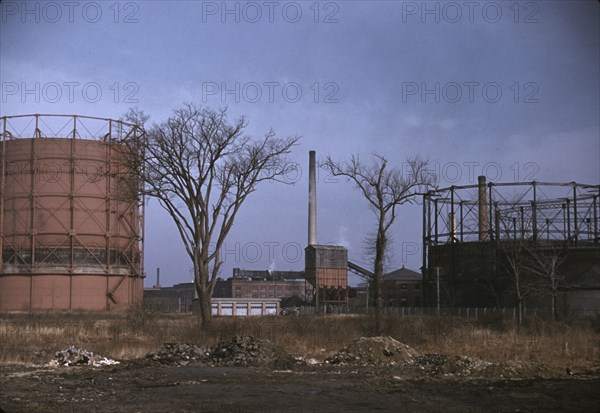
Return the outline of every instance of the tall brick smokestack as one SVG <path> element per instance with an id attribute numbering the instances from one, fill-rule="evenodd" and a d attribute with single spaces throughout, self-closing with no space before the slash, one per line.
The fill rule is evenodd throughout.
<path id="1" fill-rule="evenodd" d="M 160 269 L 161 268 L 157 267 L 156 272 L 156 283 L 155 288 L 161 288 L 160 281 Z"/>
<path id="2" fill-rule="evenodd" d="M 309 153 L 309 191 L 308 214 L 308 245 L 317 245 L 317 234 L 316 230 L 317 226 L 316 197 L 316 152 L 312 149 Z"/>
<path id="3" fill-rule="evenodd" d="M 479 241 L 484 241 L 489 239 L 489 232 L 488 213 L 486 191 L 486 176 L 478 176 L 478 207 L 479 229 Z"/>

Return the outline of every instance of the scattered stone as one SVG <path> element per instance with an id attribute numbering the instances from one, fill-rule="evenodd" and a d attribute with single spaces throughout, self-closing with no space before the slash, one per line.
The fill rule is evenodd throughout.
<path id="1" fill-rule="evenodd" d="M 324 361 L 325 364 L 341 366 L 397 366 L 399 375 L 392 376 L 394 380 L 401 380 L 404 376 L 439 377 L 505 378 L 542 377 L 577 374 L 564 369 L 560 371 L 539 364 L 520 361 L 510 361 L 494 363 L 463 355 L 450 355 L 435 353 L 420 354 L 409 346 L 389 337 L 361 337 Z M 135 362 L 148 363 L 159 363 L 163 365 L 182 366 L 266 367 L 285 372 L 295 365 L 318 365 L 323 364 L 313 358 L 293 357 L 279 347 L 268 341 L 249 336 L 238 336 L 220 343 L 214 348 L 182 343 L 165 343 L 159 350 L 148 353 L 145 358 Z M 56 365 L 92 364 L 97 365 L 118 363 L 71 346 L 70 351 L 57 352 L 57 358 L 52 362 Z"/>
<path id="2" fill-rule="evenodd" d="M 427 353 L 416 357 L 413 361 L 414 365 L 419 367 L 426 375 L 443 375 L 466 376 L 470 375 L 492 364 L 491 363 L 461 355 L 449 355 L 434 353 Z"/>
<path id="3" fill-rule="evenodd" d="M 557 369 L 552 369 L 538 363 L 527 362 L 516 360 L 512 360 L 494 363 L 463 355 L 449 355 L 434 353 L 427 353 L 416 357 L 413 361 L 412 365 L 418 367 L 420 372 L 429 376 L 447 376 L 489 378 L 504 378 L 508 379 L 521 378 L 543 378 L 559 376 L 561 372 Z"/>
<path id="4" fill-rule="evenodd" d="M 176 365 L 185 366 L 191 363 L 203 363 L 209 360 L 212 350 L 207 347 L 202 347 L 194 344 L 176 343 L 165 343 L 159 350 L 146 354 L 146 359 L 166 365 Z"/>
<path id="5" fill-rule="evenodd" d="M 145 361 L 156 362 L 164 365 L 185 366 L 201 365 L 210 366 L 216 366 L 269 367 L 275 369 L 286 369 L 297 363 L 295 359 L 283 350 L 267 340 L 263 340 L 248 336 L 237 336 L 230 340 L 220 343 L 214 348 L 204 347 L 193 344 L 173 343 L 165 343 L 159 350 L 148 353 L 145 357 Z"/>
<path id="6" fill-rule="evenodd" d="M 505 362 L 491 363 L 476 373 L 479 376 L 489 378 L 507 378 L 511 379 L 516 378 L 547 378 L 560 376 L 567 373 L 562 369 L 556 368 L 551 368 L 538 363 L 521 361 L 517 360 L 503 361 Z"/>
<path id="7" fill-rule="evenodd" d="M 348 346 L 327 359 L 325 363 L 337 365 L 360 365 L 364 366 L 379 365 L 392 365 L 408 363 L 412 362 L 413 358 L 417 356 L 417 352 L 409 346 L 398 341 L 390 337 L 362 337 L 355 340 Z"/>
<path id="8" fill-rule="evenodd" d="M 212 351 L 210 359 L 215 365 L 224 366 L 254 366 L 256 367 L 267 366 L 274 369 L 283 370 L 287 369 L 295 364 L 295 359 L 282 349 L 269 341 L 255 338 L 251 336 L 237 336 L 229 341 L 219 343 L 216 348 Z"/>
<path id="9" fill-rule="evenodd" d="M 50 361 L 47 365 L 54 366 L 64 366 L 87 365 L 99 366 L 120 364 L 120 362 L 115 360 L 109 359 L 84 349 L 73 346 L 71 346 L 66 349 L 55 352 L 55 358 Z"/>

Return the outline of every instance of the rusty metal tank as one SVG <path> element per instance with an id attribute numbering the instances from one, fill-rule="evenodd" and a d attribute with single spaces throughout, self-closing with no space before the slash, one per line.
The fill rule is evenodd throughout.
<path id="1" fill-rule="evenodd" d="M 143 204 L 137 175 L 132 172 L 137 141 L 143 133 L 138 126 L 115 120 L 82 116 L 42 115 L 26 115 L 0 118 L 2 133 L 0 152 L 0 298 L 0 310 L 76 309 L 93 310 L 108 310 L 130 306 L 141 302 L 143 294 Z"/>

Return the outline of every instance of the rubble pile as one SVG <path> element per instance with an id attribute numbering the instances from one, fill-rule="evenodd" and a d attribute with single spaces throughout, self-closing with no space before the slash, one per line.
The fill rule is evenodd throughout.
<path id="1" fill-rule="evenodd" d="M 203 347 L 194 344 L 176 343 L 165 343 L 159 350 L 151 352 L 146 355 L 146 359 L 157 362 L 161 364 L 185 366 L 191 363 L 201 363 L 210 359 L 212 349 Z"/>
<path id="2" fill-rule="evenodd" d="M 449 355 L 434 353 L 428 353 L 415 357 L 411 365 L 417 367 L 419 372 L 432 376 L 451 376 L 466 377 L 464 376 L 487 378 L 510 378 L 555 377 L 563 373 L 557 369 L 552 369 L 546 366 L 536 363 L 514 360 L 499 362 L 490 362 L 462 355 Z"/>
<path id="3" fill-rule="evenodd" d="M 390 337 L 362 337 L 355 340 L 348 346 L 324 361 L 329 364 L 342 365 L 360 365 L 364 366 L 377 365 L 392 365 L 410 363 L 418 353 L 409 346 L 398 341 Z"/>
<path id="4" fill-rule="evenodd" d="M 277 369 L 287 369 L 297 362 L 282 349 L 274 345 L 270 341 L 258 339 L 250 336 L 237 336 L 230 340 L 219 343 L 215 348 L 204 347 L 193 344 L 173 343 L 166 343 L 158 350 L 148 353 L 143 360 L 137 361 L 143 364 L 148 362 L 176 366 L 198 365 L 211 366 L 271 367 Z"/>
<path id="5" fill-rule="evenodd" d="M 48 365 L 55 366 L 64 366 L 87 365 L 99 366 L 120 364 L 119 362 L 99 355 L 84 349 L 73 346 L 71 346 L 66 349 L 55 352 L 55 358 L 50 361 Z"/>
<path id="6" fill-rule="evenodd" d="M 536 363 L 517 360 L 510 360 L 496 363 L 490 363 L 478 372 L 478 376 L 489 378 L 493 377 L 508 378 L 547 378 L 559 376 L 563 374 L 569 375 L 569 371 L 562 371 L 557 368 L 552 368 Z"/>
<path id="7" fill-rule="evenodd" d="M 412 364 L 420 368 L 423 373 L 430 375 L 445 375 L 466 376 L 474 374 L 491 365 L 491 363 L 461 355 L 449 355 L 434 353 L 428 353 L 415 357 Z"/>
<path id="8" fill-rule="evenodd" d="M 210 359 L 214 365 L 225 366 L 268 366 L 275 369 L 289 369 L 295 362 L 294 358 L 292 357 L 282 349 L 267 340 L 258 339 L 251 336 L 237 336 L 229 341 L 219 343 L 213 350 L 211 354 Z"/>

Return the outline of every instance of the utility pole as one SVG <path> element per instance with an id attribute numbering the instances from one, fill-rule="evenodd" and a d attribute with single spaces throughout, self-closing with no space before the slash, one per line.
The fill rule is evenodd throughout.
<path id="1" fill-rule="evenodd" d="M 439 270 L 439 266 L 436 266 L 436 277 L 437 301 L 437 314 L 439 317 L 440 313 L 440 287 Z"/>
<path id="2" fill-rule="evenodd" d="M 366 314 L 370 313 L 369 312 L 369 299 L 370 287 L 369 289 L 370 281 L 368 277 L 366 279 Z"/>

